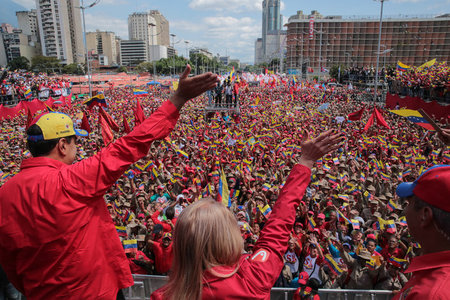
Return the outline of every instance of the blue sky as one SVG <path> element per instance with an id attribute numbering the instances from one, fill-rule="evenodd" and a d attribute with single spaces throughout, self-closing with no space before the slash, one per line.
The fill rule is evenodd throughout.
<path id="1" fill-rule="evenodd" d="M 186 45 L 183 41 L 189 41 L 189 47 L 207 47 L 213 54 L 228 55 L 232 58 L 239 58 L 241 62 L 254 63 L 254 45 L 255 39 L 261 36 L 261 6 L 262 0 L 101 0 L 98 5 L 86 11 L 86 24 L 88 32 L 96 29 L 112 31 L 122 38 L 126 39 L 128 35 L 127 22 L 128 15 L 134 12 L 140 12 L 152 9 L 157 9 L 170 21 L 170 32 L 176 34 L 175 43 L 180 55 L 186 55 Z M 314 1 L 284 0 L 281 6 L 281 12 L 286 22 L 288 17 L 295 14 L 297 10 L 301 10 L 305 13 L 309 13 L 313 10 L 317 10 L 323 15 L 336 15 L 351 16 L 355 15 L 372 16 L 379 16 L 380 2 L 372 0 L 318 0 Z M 384 15 L 400 15 L 432 16 L 445 13 L 450 13 L 450 0 L 389 0 L 384 3 Z M 35 7 L 35 0 L 11 0 L 29 9 Z M 95 0 L 85 0 L 86 5 Z"/>

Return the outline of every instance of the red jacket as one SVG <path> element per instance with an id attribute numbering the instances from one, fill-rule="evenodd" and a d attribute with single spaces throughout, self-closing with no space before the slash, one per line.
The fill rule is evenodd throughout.
<path id="1" fill-rule="evenodd" d="M 252 256 L 246 255 L 242 256 L 239 262 L 239 269 L 235 274 L 227 278 L 219 278 L 206 271 L 204 275 L 202 299 L 270 299 L 270 292 L 273 285 L 279 276 L 283 265 L 283 256 L 286 251 L 290 232 L 292 231 L 293 225 L 295 220 L 296 210 L 310 181 L 311 173 L 310 169 L 302 165 L 297 165 L 292 170 L 268 220 L 255 246 Z M 236 266 L 214 267 L 214 271 L 224 274 L 230 274 Z M 159 289 L 152 294 L 151 299 L 163 299 L 162 293 L 162 289 Z"/>
<path id="2" fill-rule="evenodd" d="M 29 299 L 115 299 L 119 289 L 134 285 L 127 259 L 102 195 L 129 168 L 130 164 L 145 156 L 148 152 L 152 141 L 166 137 L 174 127 L 179 114 L 176 108 L 171 102 L 167 101 L 149 118 L 129 134 L 119 139 L 94 156 L 71 165 L 67 165 L 59 161 L 44 157 L 29 158 L 23 162 L 19 173 L 8 181 L 0 190 L 0 262 L 11 282 Z"/>
<path id="3" fill-rule="evenodd" d="M 438 252 L 415 257 L 414 258 L 405 273 L 413 273 L 412 277 L 406 284 L 400 292 L 394 296 L 393 300 L 411 300 L 422 299 L 426 300 L 430 299 L 439 300 L 450 299 L 450 250 L 446 251 Z"/>
<path id="4" fill-rule="evenodd" d="M 169 243 L 171 244 L 166 248 L 163 247 L 161 243 L 155 242 L 154 242 L 153 246 L 153 250 L 155 257 L 155 266 L 156 272 L 160 274 L 164 274 L 168 272 L 171 268 L 173 259 L 173 243 Z"/>

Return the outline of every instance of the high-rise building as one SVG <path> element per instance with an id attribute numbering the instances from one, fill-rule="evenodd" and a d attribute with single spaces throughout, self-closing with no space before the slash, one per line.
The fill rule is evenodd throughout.
<path id="1" fill-rule="evenodd" d="M 150 15 L 154 18 L 156 27 L 155 26 L 156 34 L 156 44 L 159 45 L 169 47 L 170 45 L 170 40 L 169 36 L 170 32 L 169 27 L 169 21 L 157 10 L 150 10 Z"/>
<path id="2" fill-rule="evenodd" d="M 285 35 L 285 31 L 283 31 L 282 16 L 280 13 L 280 0 L 263 0 L 262 5 L 262 35 L 261 40 L 257 39 L 255 43 L 255 65 L 264 62 L 269 62 L 275 58 L 280 58 L 280 53 L 283 53 Z"/>
<path id="3" fill-rule="evenodd" d="M 314 18 L 312 28 L 310 28 L 310 17 L 299 10 L 296 15 L 290 17 L 287 26 L 287 54 L 286 65 L 287 69 L 299 70 L 301 65 L 305 63 L 316 71 L 323 68 L 328 69 L 335 65 L 364 67 L 363 66 L 376 66 L 379 25 L 379 17 L 369 18 L 344 18 L 340 16 L 322 16 L 313 10 Z M 380 66 L 395 65 L 399 60 L 405 64 L 418 66 L 425 62 L 435 58 L 439 61 L 450 61 L 450 15 L 437 16 L 439 17 L 420 18 L 416 17 L 404 18 L 383 17 L 380 56 Z"/>
<path id="4" fill-rule="evenodd" d="M 18 28 L 22 30 L 22 33 L 27 35 L 39 37 L 39 30 L 37 18 L 37 13 L 36 9 L 33 9 L 29 11 L 18 11 L 17 10 L 16 15 L 18 22 Z"/>
<path id="5" fill-rule="evenodd" d="M 156 28 L 157 26 L 155 18 L 151 16 L 151 14 L 147 12 L 143 12 L 139 13 L 134 13 L 128 16 L 128 22 L 129 40 L 140 40 L 145 41 L 147 45 L 157 45 L 157 30 Z"/>
<path id="6" fill-rule="evenodd" d="M 109 64 L 113 65 L 117 64 L 117 55 L 116 38 L 115 33 L 106 31 L 101 31 L 97 30 L 96 32 L 90 32 L 86 33 L 86 42 L 88 51 L 96 50 L 95 51 L 99 56 L 107 57 L 102 60 L 109 65 Z M 101 62 L 100 65 L 104 65 Z"/>
<path id="7" fill-rule="evenodd" d="M 82 35 L 82 28 L 80 8 L 80 0 L 36 0 L 39 31 L 41 42 L 43 55 L 47 56 L 56 57 L 66 64 L 84 62 L 84 47 Z"/>

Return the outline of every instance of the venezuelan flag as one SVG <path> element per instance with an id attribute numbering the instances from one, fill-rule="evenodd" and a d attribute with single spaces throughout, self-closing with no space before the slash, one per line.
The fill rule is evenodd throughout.
<path id="1" fill-rule="evenodd" d="M 330 254 L 326 254 L 325 257 L 325 261 L 328 266 L 329 266 L 330 270 L 332 270 L 335 274 L 339 275 L 343 273 L 343 270 L 339 267 L 337 263 Z"/>
<path id="2" fill-rule="evenodd" d="M 405 216 L 403 216 L 399 218 L 399 221 L 402 226 L 407 226 L 407 221 Z"/>
<path id="3" fill-rule="evenodd" d="M 390 179 L 389 175 L 386 174 L 382 172 L 381 171 L 380 175 L 383 180 L 389 181 Z"/>
<path id="4" fill-rule="evenodd" d="M 313 229 L 316 227 L 316 223 L 315 222 L 312 218 L 313 217 L 308 217 L 308 222 L 312 230 Z"/>
<path id="5" fill-rule="evenodd" d="M 29 88 L 24 94 L 25 98 L 27 99 L 31 98 L 32 94 L 31 90 Z"/>
<path id="6" fill-rule="evenodd" d="M 376 266 L 376 261 L 373 259 L 369 260 L 371 261 L 367 261 L 366 266 L 371 270 L 375 270 Z"/>
<path id="7" fill-rule="evenodd" d="M 394 232 L 396 232 L 396 226 L 394 220 L 385 220 L 384 226 L 386 230 L 390 230 Z"/>
<path id="8" fill-rule="evenodd" d="M 407 65 L 399 61 L 398 60 L 397 66 L 397 70 L 401 71 L 405 71 L 409 69 L 411 67 Z"/>
<path id="9" fill-rule="evenodd" d="M 398 208 L 397 206 L 392 199 L 390 201 L 389 199 L 389 203 L 388 201 L 387 207 L 391 212 Z"/>
<path id="10" fill-rule="evenodd" d="M 262 188 L 265 192 L 266 191 L 270 190 L 271 186 L 269 183 L 264 183 L 266 184 L 263 184 Z"/>
<path id="11" fill-rule="evenodd" d="M 269 205 L 267 203 L 264 207 L 260 206 L 258 206 L 258 208 L 262 214 L 263 214 L 266 219 L 268 219 L 271 213 L 271 209 Z"/>
<path id="12" fill-rule="evenodd" d="M 125 252 L 125 253 L 136 252 L 137 252 L 137 240 L 135 239 L 131 240 L 125 240 L 123 241 L 123 245 Z"/>
<path id="13" fill-rule="evenodd" d="M 119 236 L 126 237 L 127 235 L 126 227 L 122 226 L 115 226 L 117 232 Z"/>
<path id="14" fill-rule="evenodd" d="M 107 107 L 107 104 L 104 94 L 99 94 L 90 98 L 84 102 L 82 103 L 86 105 L 87 105 L 88 108 L 92 108 L 94 106 L 100 106 Z"/>
<path id="15" fill-rule="evenodd" d="M 388 110 L 392 113 L 405 117 L 410 121 L 428 130 L 433 131 L 434 131 L 434 129 L 430 123 L 421 115 L 419 111 L 415 110 L 407 109 L 403 109 L 399 110 Z"/>
<path id="16" fill-rule="evenodd" d="M 179 155 L 188 159 L 189 159 L 189 155 L 185 152 L 180 149 L 177 149 L 176 151 L 178 155 Z"/>
<path id="17" fill-rule="evenodd" d="M 148 92 L 143 90 L 137 89 L 133 89 L 133 94 L 139 96 L 147 96 L 148 94 Z"/>
<path id="18" fill-rule="evenodd" d="M 350 220 L 354 230 L 356 230 L 360 229 L 360 224 L 358 220 L 352 219 Z"/>
<path id="19" fill-rule="evenodd" d="M 393 265 L 400 268 L 403 268 L 404 266 L 407 262 L 407 260 L 398 258 L 393 256 L 392 255 L 389 259 L 389 262 Z"/>
<path id="20" fill-rule="evenodd" d="M 349 196 L 344 194 L 340 194 L 339 193 L 338 198 L 343 200 L 347 202 L 349 201 Z"/>

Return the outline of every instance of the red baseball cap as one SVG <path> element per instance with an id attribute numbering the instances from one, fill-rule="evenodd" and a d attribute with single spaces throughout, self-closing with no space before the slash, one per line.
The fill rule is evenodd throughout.
<path id="1" fill-rule="evenodd" d="M 300 273 L 298 277 L 298 283 L 301 284 L 306 285 L 309 278 L 309 276 L 307 272 L 304 271 Z"/>
<path id="2" fill-rule="evenodd" d="M 398 185 L 396 192 L 398 196 L 403 198 L 415 195 L 426 203 L 450 213 L 450 202 L 448 196 L 450 193 L 450 165 L 437 165 L 428 169 L 423 173 L 413 182 L 405 182 Z"/>
<path id="3" fill-rule="evenodd" d="M 317 217 L 319 219 L 325 219 L 325 215 L 323 213 L 319 213 Z"/>

